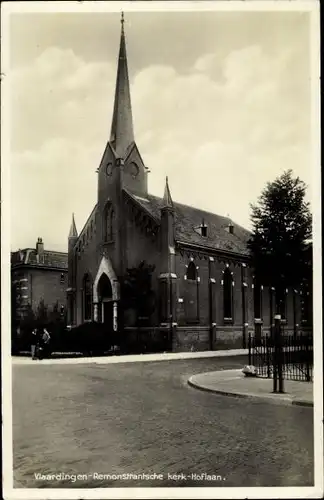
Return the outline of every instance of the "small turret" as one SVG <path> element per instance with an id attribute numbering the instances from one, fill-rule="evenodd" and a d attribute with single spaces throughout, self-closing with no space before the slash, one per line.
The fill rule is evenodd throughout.
<path id="1" fill-rule="evenodd" d="M 168 177 L 166 177 L 166 181 L 162 206 L 161 207 L 161 241 L 160 239 L 161 246 L 160 248 L 161 254 L 160 275 L 159 275 L 161 290 L 161 294 L 160 298 L 161 302 L 161 311 L 160 322 L 171 326 L 176 324 L 176 295 L 175 288 L 172 284 L 177 277 L 175 270 L 175 208 L 172 199 L 168 182 Z"/>
<path id="2" fill-rule="evenodd" d="M 69 235 L 69 239 L 74 238 L 78 238 L 78 234 L 77 231 L 74 216 L 74 212 L 72 215 L 72 220 Z"/>
<path id="3" fill-rule="evenodd" d="M 75 276 L 74 267 L 75 264 L 74 259 L 74 248 L 76 243 L 78 239 L 78 235 L 75 222 L 74 215 L 73 213 L 72 216 L 72 221 L 69 233 L 68 240 L 68 287 L 73 289 L 74 285 L 74 274 Z"/>
<path id="4" fill-rule="evenodd" d="M 68 277 L 67 300 L 68 309 L 67 312 L 68 324 L 74 324 L 75 320 L 75 293 L 76 263 L 74 249 L 78 238 L 78 234 L 74 218 L 74 214 L 72 214 L 72 220 L 68 238 Z"/>
<path id="5" fill-rule="evenodd" d="M 162 208 L 162 210 L 164 209 L 168 209 L 174 211 L 174 207 L 172 199 L 170 192 L 168 181 L 168 177 L 166 177 L 166 181 L 164 193 Z"/>
<path id="6" fill-rule="evenodd" d="M 163 202 L 161 208 L 161 245 L 162 267 L 164 273 L 170 273 L 174 272 L 173 265 L 173 259 L 170 259 L 170 254 L 174 254 L 174 205 L 172 199 L 168 182 L 168 177 L 166 177 L 166 181 L 164 193 Z"/>

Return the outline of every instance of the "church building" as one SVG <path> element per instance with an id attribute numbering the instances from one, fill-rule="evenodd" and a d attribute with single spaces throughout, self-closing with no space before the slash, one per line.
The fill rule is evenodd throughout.
<path id="1" fill-rule="evenodd" d="M 145 164 L 136 143 L 133 122 L 124 25 L 122 18 L 115 96 L 110 138 L 106 146 L 97 172 L 98 178 L 97 201 L 82 230 L 78 235 L 73 215 L 68 242 L 68 324 L 78 325 L 88 321 L 104 322 L 122 337 L 128 330 L 138 328 L 137 320 L 123 311 L 121 281 L 129 269 L 139 267 L 142 261 L 153 267 L 152 278 L 152 288 L 157 299 L 146 329 L 167 330 L 171 332 L 171 348 L 175 351 L 241 348 L 246 346 L 248 332 L 254 330 L 255 323 L 262 324 L 263 331 L 269 329 L 274 310 L 272 292 L 255 281 L 247 245 L 249 232 L 228 218 L 178 203 L 172 197 L 168 179 L 161 188 L 162 197 L 153 196 L 148 191 L 148 168 Z M 283 317 L 292 330 L 301 321 L 293 305 L 293 298 L 288 291 L 282 310 Z"/>

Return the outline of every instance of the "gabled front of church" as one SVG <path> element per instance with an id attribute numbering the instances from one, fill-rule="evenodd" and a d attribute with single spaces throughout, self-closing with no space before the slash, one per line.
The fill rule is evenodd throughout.
<path id="1" fill-rule="evenodd" d="M 148 172 L 135 141 L 123 19 L 121 35 L 114 106 L 110 139 L 106 146 L 98 170 L 98 187 L 97 202 L 82 231 L 78 234 L 73 216 L 68 242 L 68 321 L 70 325 L 78 325 L 88 321 L 102 322 L 121 336 L 140 326 L 138 315 L 127 314 L 124 307 L 122 282 L 128 269 L 137 268 L 143 261 L 154 268 L 152 275 L 152 287 L 156 301 L 144 329 L 169 332 L 171 350 L 203 350 L 246 346 L 248 331 L 254 327 L 255 322 L 260 322 L 265 330 L 270 329 L 270 319 L 273 313 L 272 294 L 254 281 L 247 244 L 250 233 L 227 218 L 174 202 L 166 179 L 163 198 L 159 198 L 148 193 Z M 286 300 L 285 305 L 286 322 L 293 324 L 299 319 L 292 316 L 292 301 Z"/>

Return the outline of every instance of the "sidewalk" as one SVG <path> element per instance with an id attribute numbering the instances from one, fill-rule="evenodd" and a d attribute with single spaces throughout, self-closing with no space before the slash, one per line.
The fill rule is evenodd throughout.
<path id="1" fill-rule="evenodd" d="M 191 352 L 159 353 L 146 354 L 126 355 L 114 355 L 98 357 L 56 358 L 52 358 L 40 360 L 33 360 L 29 357 L 15 356 L 12 357 L 12 365 L 35 365 L 44 364 L 48 365 L 61 364 L 109 364 L 135 362 L 163 361 L 178 360 L 219 357 L 248 356 L 248 349 L 236 349 L 234 350 L 204 351 L 200 352 Z"/>
<path id="2" fill-rule="evenodd" d="M 273 387 L 273 380 L 264 378 L 254 377 L 245 377 L 241 370 L 225 370 L 198 374 L 190 377 L 188 381 L 189 385 L 198 389 L 225 395 L 229 396 L 244 397 L 254 397 L 270 403 L 292 405 L 313 406 L 313 383 L 309 382 L 304 382 L 284 380 L 284 388 L 285 394 L 276 394 L 272 393 Z"/>

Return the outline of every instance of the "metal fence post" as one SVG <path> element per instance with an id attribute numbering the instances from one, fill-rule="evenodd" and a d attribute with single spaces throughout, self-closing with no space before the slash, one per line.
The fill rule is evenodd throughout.
<path id="1" fill-rule="evenodd" d="M 278 368 L 278 358 L 277 339 L 277 335 L 276 320 L 276 316 L 275 319 L 275 325 L 273 330 L 272 328 L 272 334 L 273 354 L 273 392 L 276 393 L 277 391 Z M 271 325 L 273 321 L 272 317 L 271 316 Z"/>
<path id="2" fill-rule="evenodd" d="M 305 349 L 306 367 L 306 379 L 309 383 L 310 379 L 310 369 L 309 371 L 310 366 L 309 366 L 310 364 L 308 344 L 309 340 L 309 336 L 306 336 L 305 339 Z"/>
<path id="3" fill-rule="evenodd" d="M 274 346 L 273 355 L 273 392 L 276 393 L 277 391 L 277 358 L 276 349 Z"/>
<path id="4" fill-rule="evenodd" d="M 267 377 L 270 378 L 271 374 L 271 370 L 270 365 L 271 361 L 270 354 L 270 350 L 269 341 L 271 338 L 269 339 L 269 337 L 265 337 L 264 341 L 265 341 L 266 356 L 267 366 Z"/>
<path id="5" fill-rule="evenodd" d="M 275 315 L 275 333 L 274 337 L 275 343 L 275 354 L 276 372 L 277 377 L 278 375 L 279 389 L 278 393 L 284 393 L 283 374 L 283 353 L 282 349 L 281 328 L 281 315 Z M 277 382 L 276 387 L 277 389 Z"/>
<path id="6" fill-rule="evenodd" d="M 252 364 L 251 359 L 251 346 L 252 348 L 251 341 L 251 333 L 249 333 L 248 338 L 248 364 L 250 365 Z"/>
<path id="7" fill-rule="evenodd" d="M 293 312 L 294 330 L 294 339 L 296 339 L 297 335 L 297 313 L 296 300 L 296 296 L 297 292 L 294 288 L 293 291 Z"/>

